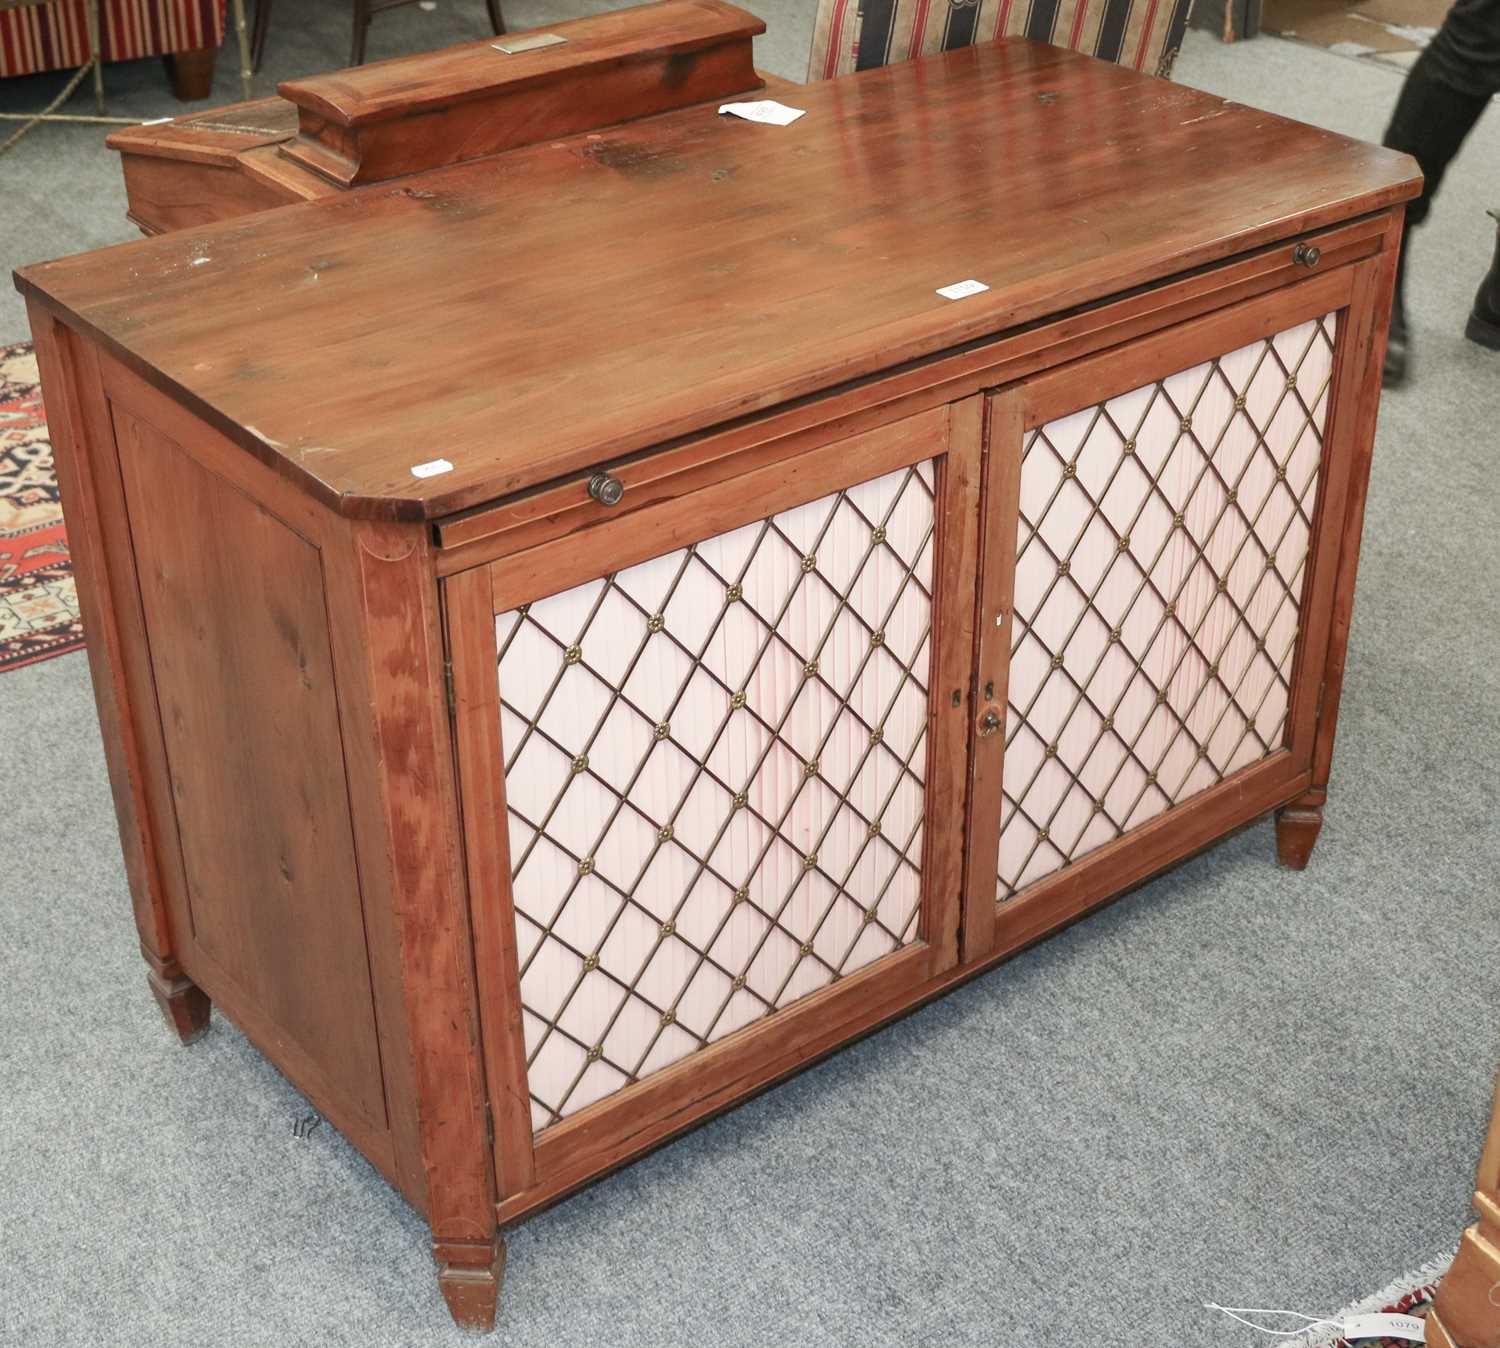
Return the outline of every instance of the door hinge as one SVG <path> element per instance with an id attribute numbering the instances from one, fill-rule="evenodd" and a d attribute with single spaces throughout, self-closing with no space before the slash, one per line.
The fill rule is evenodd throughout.
<path id="1" fill-rule="evenodd" d="M 451 659 L 445 659 L 443 663 L 443 674 L 446 702 L 450 718 L 456 716 L 456 696 L 453 664 Z"/>
<path id="2" fill-rule="evenodd" d="M 487 1101 L 485 1107 L 485 1118 L 487 1137 L 489 1146 L 493 1148 L 495 1140 L 495 1130 L 492 1109 Z"/>
<path id="3" fill-rule="evenodd" d="M 1323 715 L 1327 683 L 1325 681 L 1320 684 L 1317 697 L 1315 719 L 1315 723 L 1321 723 Z"/>

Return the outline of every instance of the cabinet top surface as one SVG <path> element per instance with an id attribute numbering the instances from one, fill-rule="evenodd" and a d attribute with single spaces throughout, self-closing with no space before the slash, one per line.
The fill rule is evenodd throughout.
<path id="1" fill-rule="evenodd" d="M 16 282 L 239 443 L 348 515 L 432 518 L 919 357 L 1415 195 L 1420 179 L 1407 157 L 1053 47 L 1006 39 L 783 92 L 806 115 L 787 128 L 749 123 L 703 105 L 358 190 L 21 269 Z M 951 301 L 936 290 L 972 278 L 989 290 Z M 440 459 L 453 467 L 420 477 L 412 469 Z"/>

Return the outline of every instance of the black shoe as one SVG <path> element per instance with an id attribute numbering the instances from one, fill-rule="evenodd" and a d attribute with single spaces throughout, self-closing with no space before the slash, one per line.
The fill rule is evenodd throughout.
<path id="1" fill-rule="evenodd" d="M 1496 254 L 1489 271 L 1480 286 L 1465 328 L 1465 334 L 1468 339 L 1489 349 L 1500 350 L 1500 230 L 1497 230 Z M 1500 223 L 1500 209 L 1489 213 Z"/>

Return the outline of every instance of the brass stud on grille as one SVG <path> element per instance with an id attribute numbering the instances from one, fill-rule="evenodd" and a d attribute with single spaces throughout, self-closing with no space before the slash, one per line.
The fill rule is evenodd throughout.
<path id="1" fill-rule="evenodd" d="M 747 699 L 747 695 L 745 691 L 741 690 L 734 693 L 730 700 L 731 709 L 741 709 L 746 705 Z"/>
<path id="2" fill-rule="evenodd" d="M 1231 504 L 1237 503 L 1238 499 L 1238 490 L 1231 488 L 1227 494 L 1227 501 Z"/>
<path id="3" fill-rule="evenodd" d="M 1136 439 L 1132 438 L 1124 441 L 1122 448 L 1123 455 L 1132 455 L 1136 452 L 1137 444 Z"/>
<path id="4" fill-rule="evenodd" d="M 1070 563 L 1067 559 L 1058 563 L 1057 570 L 1058 577 L 1064 577 L 1068 575 L 1070 571 Z"/>
<path id="5" fill-rule="evenodd" d="M 877 727 L 870 732 L 870 745 L 877 745 L 883 742 L 883 728 Z"/>
<path id="6" fill-rule="evenodd" d="M 1045 747 L 1044 756 L 1048 760 L 1056 757 L 1058 753 L 1058 746 L 1055 742 Z"/>
<path id="7" fill-rule="evenodd" d="M 529 614 L 531 603 L 520 605 L 518 612 L 523 617 Z"/>
<path id="8" fill-rule="evenodd" d="M 871 633 L 870 640 L 871 647 L 880 647 L 884 645 L 885 639 L 885 634 L 883 629 L 878 629 Z"/>
<path id="9" fill-rule="evenodd" d="M 748 792 L 742 791 L 734 795 L 733 802 L 735 809 L 742 809 L 746 807 L 748 803 Z"/>
<path id="10" fill-rule="evenodd" d="M 1191 431 L 1193 422 L 1191 416 L 1186 416 L 1181 419 L 1180 429 L 1183 432 Z"/>
<path id="11" fill-rule="evenodd" d="M 1038 841 L 1044 842 L 1048 840 L 1050 832 L 1048 828 L 1044 826 L 1037 831 L 1037 835 Z"/>
<path id="12" fill-rule="evenodd" d="M 815 852 L 804 855 L 802 863 L 804 870 L 810 871 L 816 867 L 818 860 L 818 856 Z"/>
<path id="13" fill-rule="evenodd" d="M 649 632 L 656 633 L 662 631 L 665 624 L 664 615 L 660 613 L 656 613 L 649 617 L 646 625 Z"/>
<path id="14" fill-rule="evenodd" d="M 811 941 L 803 942 L 800 948 L 801 954 L 805 956 L 813 954 L 813 944 Z"/>
<path id="15" fill-rule="evenodd" d="M 800 565 L 801 570 L 804 574 L 811 573 L 816 567 L 817 561 L 816 554 L 806 554 L 801 559 Z"/>
<path id="16" fill-rule="evenodd" d="M 1276 471 L 1276 479 L 1283 482 L 1287 480 L 1287 470 L 1285 466 L 1279 466 Z"/>
<path id="17" fill-rule="evenodd" d="M 595 859 L 591 856 L 583 858 L 579 863 L 578 868 L 578 875 L 581 877 L 587 876 L 593 873 L 595 866 Z"/>
<path id="18" fill-rule="evenodd" d="M 1118 643 L 1122 638 L 1122 628 L 1116 627 L 1110 630 L 1109 639 L 1110 643 Z"/>
<path id="19" fill-rule="evenodd" d="M 1220 579 L 1217 583 L 1217 592 L 1221 594 L 1227 593 L 1229 587 L 1227 579 Z"/>
<path id="20" fill-rule="evenodd" d="M 1256 650 L 1263 651 L 1266 649 L 1266 642 L 1264 638 L 1257 638 L 1255 645 Z"/>
<path id="21" fill-rule="evenodd" d="M 1167 704 L 1168 700 L 1168 693 L 1164 690 L 1157 694 L 1156 701 L 1156 705 L 1163 706 Z"/>
<path id="22" fill-rule="evenodd" d="M 1297 385 L 1297 375 L 1294 373 L 1289 375 L 1286 382 L 1286 388 L 1289 390 L 1295 389 Z"/>
<path id="23" fill-rule="evenodd" d="M 873 543 L 877 545 L 886 542 L 887 536 L 887 531 L 886 527 L 882 525 L 875 528 L 872 532 L 871 538 Z"/>
<path id="24" fill-rule="evenodd" d="M 587 770 L 589 766 L 589 759 L 587 755 L 578 755 L 571 760 L 571 769 L 574 774 L 578 774 Z"/>
<path id="25" fill-rule="evenodd" d="M 1176 605 L 1175 601 L 1171 601 L 1165 606 L 1164 611 L 1165 615 L 1170 617 L 1176 615 Z"/>
<path id="26" fill-rule="evenodd" d="M 1157 785 L 1157 774 L 1154 772 L 1148 774 L 1146 778 L 1146 785 Z"/>
<path id="27" fill-rule="evenodd" d="M 880 836 L 882 828 L 881 822 L 877 820 L 868 825 L 868 836 L 873 839 Z"/>
<path id="28" fill-rule="evenodd" d="M 812 677 L 817 675 L 819 671 L 819 662 L 816 660 L 809 660 L 804 663 L 803 670 L 804 676 L 808 677 Z"/>
<path id="29" fill-rule="evenodd" d="M 1064 479 L 1071 479 L 1075 477 L 1077 471 L 1076 462 L 1068 462 L 1063 466 L 1062 475 Z"/>
<path id="30" fill-rule="evenodd" d="M 667 1027 L 675 1023 L 676 1015 L 674 1010 L 668 1010 L 661 1015 L 660 1022 L 663 1027 Z"/>
<path id="31" fill-rule="evenodd" d="M 1174 528 L 1182 528 L 1185 526 L 1185 516 L 1183 512 L 1176 512 L 1173 517 Z"/>
<path id="32" fill-rule="evenodd" d="M 1123 553 L 1129 550 L 1131 543 L 1131 536 L 1127 534 L 1119 538 L 1117 546 L 1119 552 Z"/>
<path id="33" fill-rule="evenodd" d="M 602 1046 L 596 1045 L 588 1051 L 587 1060 L 591 1064 L 599 1061 L 603 1053 Z"/>
<path id="34" fill-rule="evenodd" d="M 599 958 L 597 954 L 592 954 L 585 959 L 583 969 L 586 973 L 595 971 L 599 966 Z"/>
<path id="35" fill-rule="evenodd" d="M 737 904 L 747 902 L 749 898 L 748 887 L 741 887 L 734 892 L 733 901 Z"/>
<path id="36" fill-rule="evenodd" d="M 1102 728 L 1107 731 L 1113 729 L 1114 723 L 1114 719 L 1113 715 L 1107 715 L 1102 722 Z"/>
<path id="37" fill-rule="evenodd" d="M 1238 410 L 1244 410 L 1247 405 L 1247 395 L 1241 394 L 1234 399 L 1234 407 Z"/>
<path id="38" fill-rule="evenodd" d="M 1273 552 L 1268 555 L 1266 561 L 1266 569 L 1274 568 L 1276 564 L 1276 554 Z"/>
<path id="39" fill-rule="evenodd" d="M 740 584 L 736 583 L 728 587 L 725 594 L 726 603 L 733 603 L 740 600 L 743 592 Z"/>
<path id="40" fill-rule="evenodd" d="M 1219 670 L 1219 664 L 1216 662 L 1209 665 L 1207 671 L 1210 677 L 1217 677 Z"/>
<path id="41" fill-rule="evenodd" d="M 659 829 L 657 834 L 659 841 L 664 843 L 669 841 L 673 838 L 674 834 L 673 826 L 669 824 L 663 826 Z"/>
<path id="42" fill-rule="evenodd" d="M 804 766 L 804 777 L 810 779 L 817 776 L 819 771 L 819 760 L 810 760 Z"/>
<path id="43" fill-rule="evenodd" d="M 876 921 L 878 912 L 877 905 L 872 905 L 863 912 L 863 923 L 867 925 Z"/>
<path id="44" fill-rule="evenodd" d="M 655 740 L 660 741 L 667 739 L 670 734 L 670 723 L 665 721 L 656 724 L 654 728 L 653 735 Z"/>
<path id="45" fill-rule="evenodd" d="M 661 924 L 660 933 L 662 937 L 667 937 L 672 936 L 675 932 L 675 920 L 669 920 Z"/>
<path id="46" fill-rule="evenodd" d="M 746 985 L 746 976 L 742 974 L 734 978 L 731 985 L 735 991 L 743 990 Z"/>
<path id="47" fill-rule="evenodd" d="M 579 663 L 581 659 L 581 647 L 576 644 L 567 648 L 564 655 L 565 664 L 572 665 Z"/>
<path id="48" fill-rule="evenodd" d="M 1051 665 L 1054 670 L 1059 670 L 1063 668 L 1064 662 L 1064 656 L 1060 653 L 1052 657 Z"/>

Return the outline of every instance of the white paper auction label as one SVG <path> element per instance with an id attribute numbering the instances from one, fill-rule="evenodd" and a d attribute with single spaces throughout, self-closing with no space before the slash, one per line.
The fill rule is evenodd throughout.
<path id="1" fill-rule="evenodd" d="M 987 285 L 975 279 L 971 278 L 936 289 L 936 293 L 946 299 L 955 300 L 981 293 L 990 290 Z"/>
<path id="2" fill-rule="evenodd" d="M 421 464 L 413 466 L 410 471 L 416 478 L 426 478 L 452 471 L 454 465 L 449 461 L 440 458 Z"/>
<path id="3" fill-rule="evenodd" d="M 721 105 L 718 110 L 720 114 L 728 114 L 748 121 L 777 126 L 789 125 L 805 115 L 805 110 L 796 109 L 772 100 L 760 100 Z"/>
<path id="4" fill-rule="evenodd" d="M 1364 1339 L 1398 1338 L 1417 1343 L 1426 1343 L 1424 1320 L 1407 1315 L 1384 1313 L 1346 1316 L 1342 1329 L 1343 1337 L 1351 1342 Z"/>

